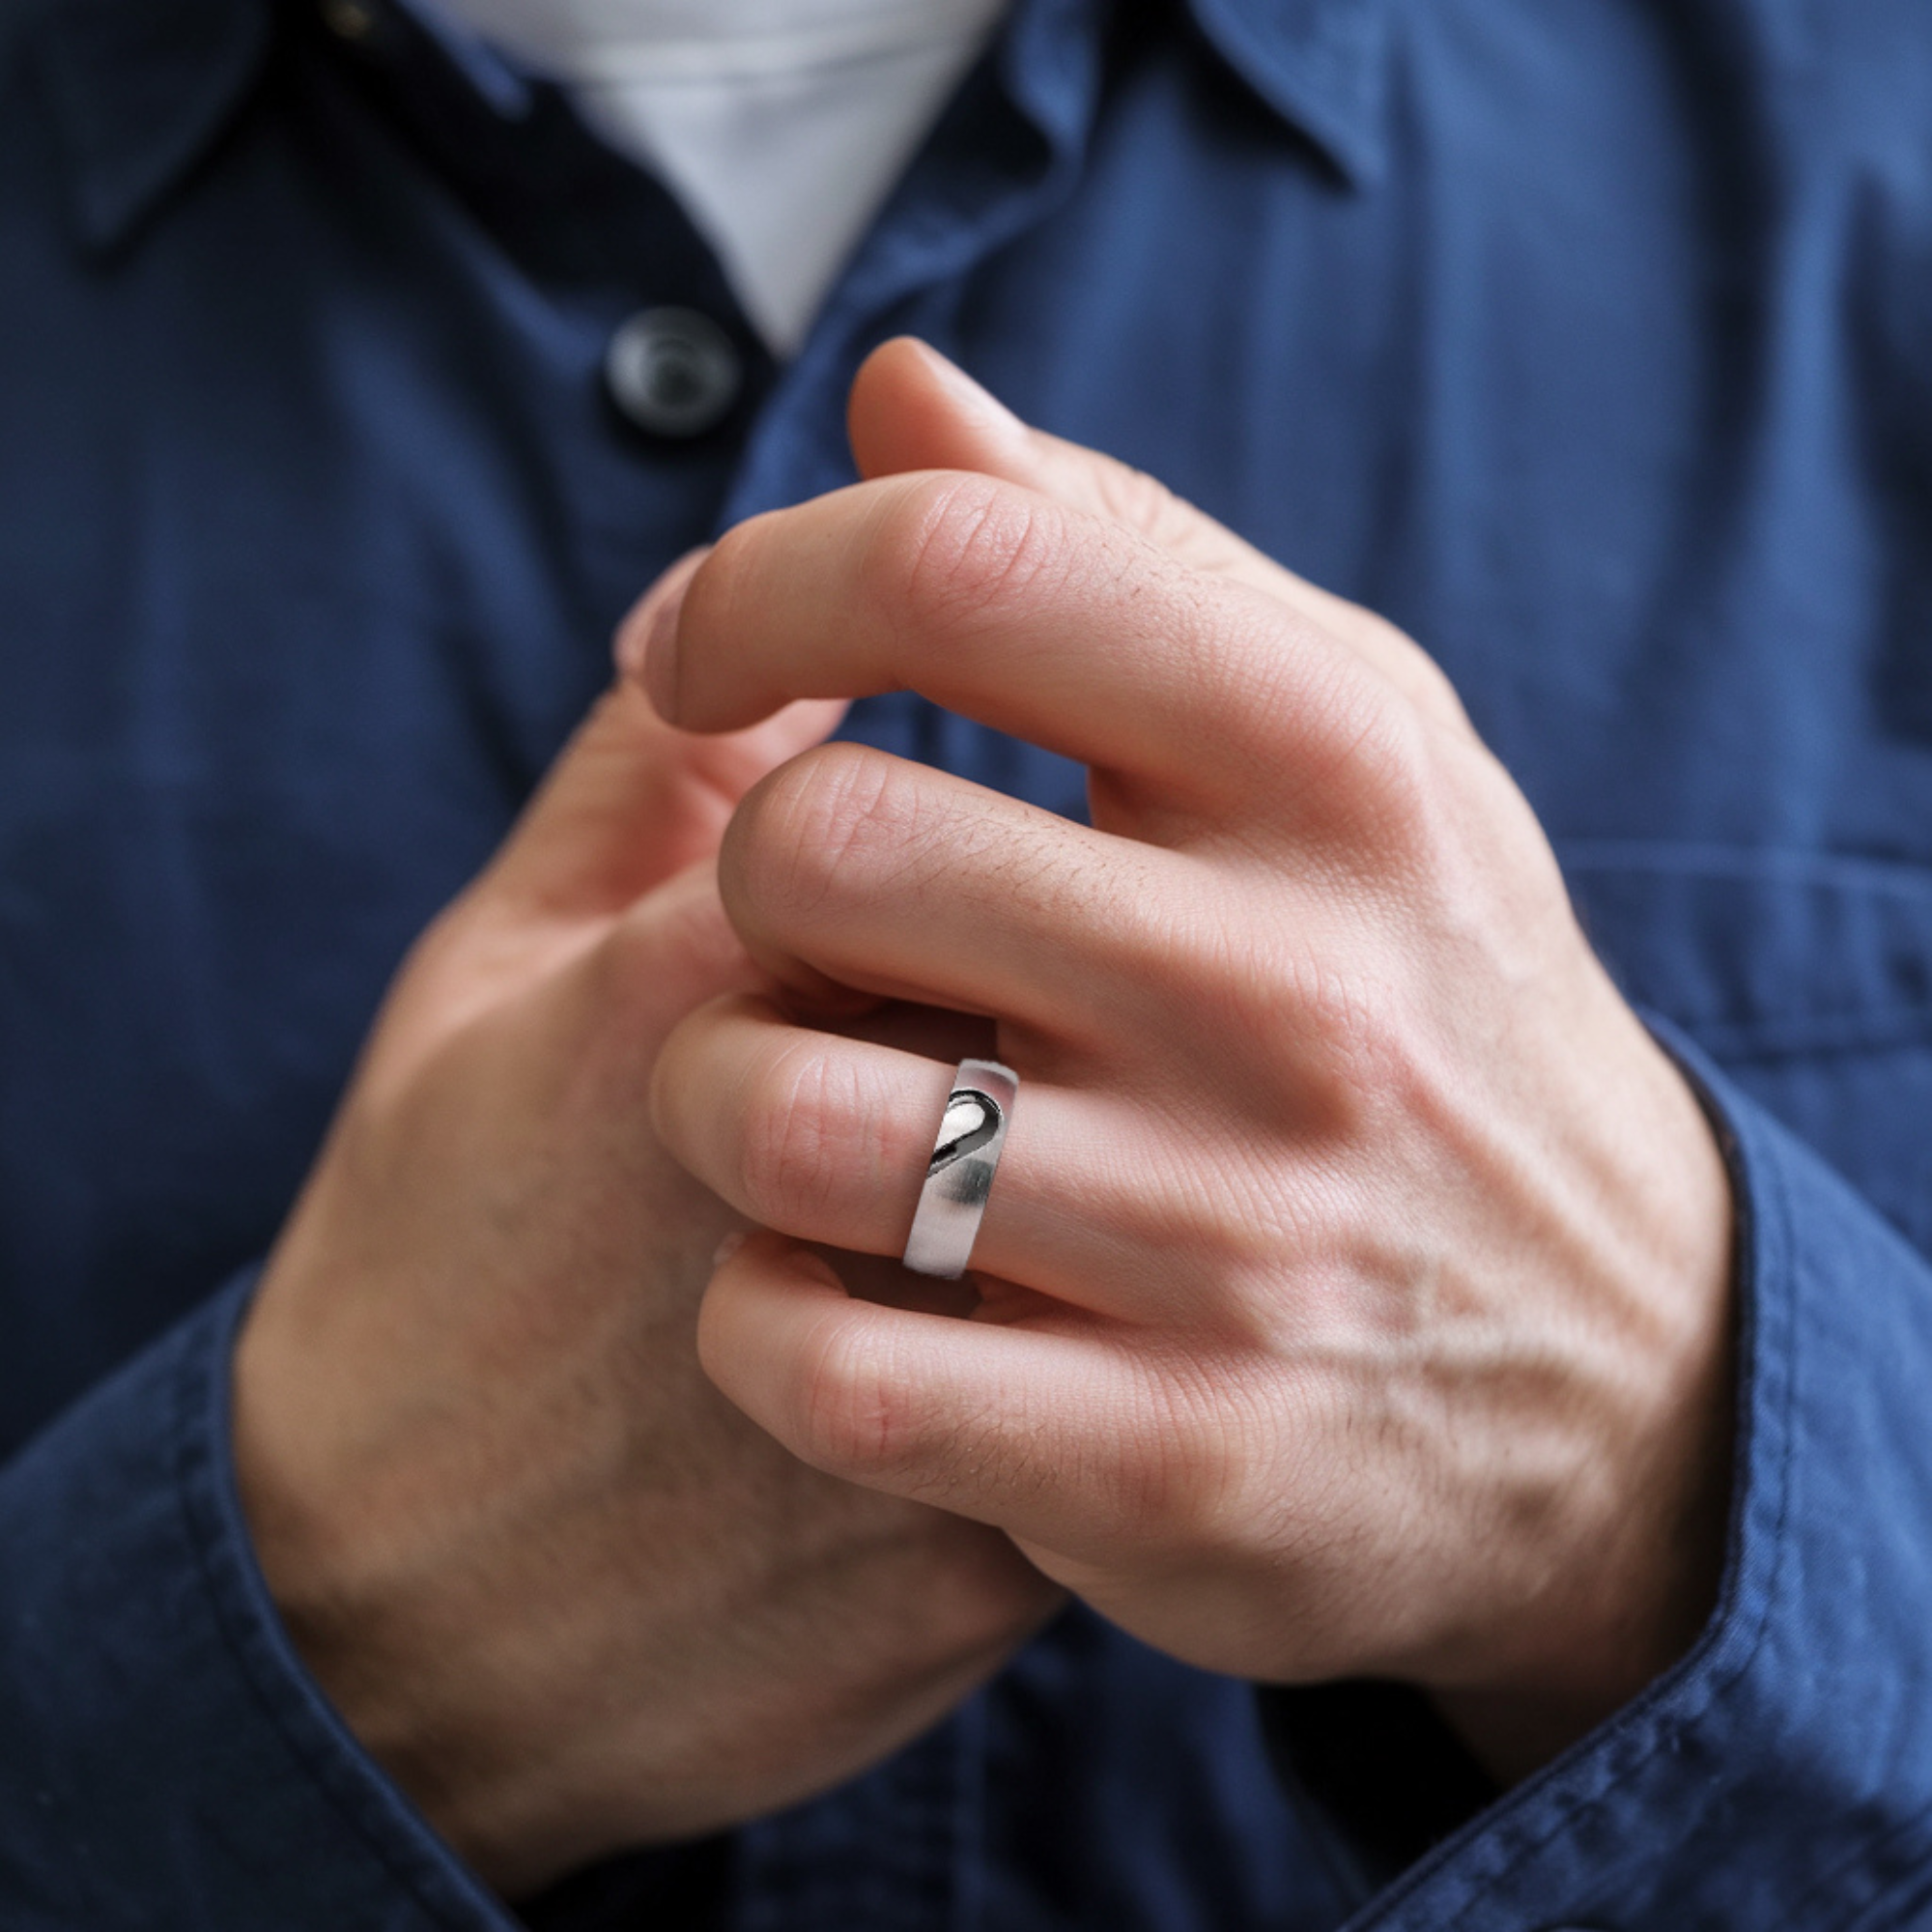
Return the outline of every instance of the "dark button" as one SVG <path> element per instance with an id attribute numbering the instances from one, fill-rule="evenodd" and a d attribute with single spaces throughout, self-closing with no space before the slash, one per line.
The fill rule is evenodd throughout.
<path id="1" fill-rule="evenodd" d="M 739 354 L 722 328 L 708 317 L 695 310 L 668 306 L 646 309 L 628 319 L 614 333 L 605 358 L 605 381 L 614 404 L 631 422 L 654 436 L 675 439 L 696 438 L 718 425 L 729 413 L 741 391 L 743 372 Z"/>
<path id="2" fill-rule="evenodd" d="M 378 23 L 375 9 L 367 0 L 321 0 L 320 11 L 323 21 L 329 31 L 342 41 L 357 43 L 367 41 L 374 33 Z"/>

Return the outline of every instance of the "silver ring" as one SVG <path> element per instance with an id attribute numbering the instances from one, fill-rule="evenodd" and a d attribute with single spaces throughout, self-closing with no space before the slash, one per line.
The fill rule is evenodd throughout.
<path id="1" fill-rule="evenodd" d="M 956 1280 L 967 1268 L 1006 1137 L 1018 1082 L 1015 1074 L 996 1062 L 970 1059 L 960 1062 L 942 1120 L 903 1257 L 905 1267 L 929 1276 Z"/>

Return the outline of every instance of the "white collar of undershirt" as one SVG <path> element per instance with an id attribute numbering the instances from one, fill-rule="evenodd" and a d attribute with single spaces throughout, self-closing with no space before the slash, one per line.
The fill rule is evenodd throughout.
<path id="1" fill-rule="evenodd" d="M 665 178 L 716 251 L 753 323 L 779 355 L 795 351 L 841 267 L 1003 15 L 1009 0 L 431 0 L 434 6 L 537 73 L 562 84 L 602 136 Z"/>
<path id="2" fill-rule="evenodd" d="M 682 74 L 705 79 L 792 71 L 982 37 L 1005 10 L 1006 0 L 438 0 L 440 7 L 535 70 L 567 83 L 610 83 L 633 78 L 670 79 Z"/>

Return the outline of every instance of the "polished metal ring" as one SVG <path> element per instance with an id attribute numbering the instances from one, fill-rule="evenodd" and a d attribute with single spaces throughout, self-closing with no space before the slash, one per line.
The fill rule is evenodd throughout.
<path id="1" fill-rule="evenodd" d="M 956 1280 L 967 1268 L 1006 1137 L 1018 1081 L 1008 1067 L 989 1061 L 967 1059 L 960 1063 L 946 1106 L 903 1257 L 905 1267 L 931 1276 Z"/>

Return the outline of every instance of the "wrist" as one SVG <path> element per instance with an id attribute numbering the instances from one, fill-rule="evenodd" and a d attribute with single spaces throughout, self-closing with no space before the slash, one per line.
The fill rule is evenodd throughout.
<path id="1" fill-rule="evenodd" d="M 1642 1155 L 1626 1198 L 1634 1205 L 1625 1220 L 1642 1229 L 1641 1264 L 1663 1289 L 1639 1285 L 1656 1313 L 1621 1453 L 1605 1453 L 1619 1480 L 1599 1490 L 1600 1506 L 1568 1524 L 1563 1581 L 1532 1607 L 1526 1633 L 1504 1672 L 1426 1685 L 1433 1703 L 1490 1773 L 1506 1784 L 1529 1776 L 1628 1703 L 1690 1652 L 1716 1610 L 1723 1573 L 1731 1490 L 1735 1407 L 1735 1199 L 1716 1133 L 1694 1087 L 1647 1033 L 1640 1069 L 1652 1095 L 1645 1130 L 1632 1135 Z"/>
<path id="2" fill-rule="evenodd" d="M 538 1752 L 519 1752 L 463 1720 L 462 1708 L 441 1693 L 457 1676 L 473 1683 L 484 1661 L 472 1657 L 460 1627 L 434 1628 L 434 1603 L 419 1585 L 448 1538 L 430 1529 L 437 1508 L 402 1509 L 391 1482 L 403 1460 L 377 1445 L 345 1443 L 335 1423 L 355 1411 L 329 1383 L 330 1350 L 298 1320 L 302 1310 L 335 1301 L 298 1289 L 304 1267 L 299 1215 L 271 1265 L 237 1342 L 233 1374 L 233 1455 L 239 1492 L 255 1559 L 284 1631 L 309 1676 L 363 1749 L 408 1797 L 433 1830 L 493 1888 L 510 1896 L 555 1875 L 549 1863 L 521 1857 L 504 1818 L 537 1808 L 523 1793 Z M 468 1708 L 507 1710 L 512 1699 L 475 1696 Z"/>

